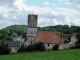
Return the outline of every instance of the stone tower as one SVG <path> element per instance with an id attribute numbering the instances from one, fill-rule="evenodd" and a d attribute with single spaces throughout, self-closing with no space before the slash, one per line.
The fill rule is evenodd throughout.
<path id="1" fill-rule="evenodd" d="M 27 32 L 27 40 L 26 45 L 30 45 L 31 44 L 35 41 L 35 37 L 37 36 L 37 16 L 39 15 L 28 14 L 28 19 Z"/>

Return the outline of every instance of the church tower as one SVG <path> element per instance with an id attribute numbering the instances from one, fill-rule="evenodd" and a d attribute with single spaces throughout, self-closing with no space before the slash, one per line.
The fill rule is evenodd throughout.
<path id="1" fill-rule="evenodd" d="M 33 43 L 34 43 L 35 39 L 35 38 L 37 35 L 37 15 L 29 14 L 28 15 L 28 20 L 27 33 L 27 45 L 29 45 Z"/>

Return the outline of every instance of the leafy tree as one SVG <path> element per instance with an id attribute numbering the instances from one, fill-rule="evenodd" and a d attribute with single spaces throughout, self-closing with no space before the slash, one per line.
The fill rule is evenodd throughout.
<path id="1" fill-rule="evenodd" d="M 15 38 L 16 37 L 18 37 L 17 33 L 13 32 L 11 36 Z"/>
<path id="2" fill-rule="evenodd" d="M 4 48 L 4 54 L 9 54 L 11 50 L 8 45 L 7 43 Z"/>
<path id="3" fill-rule="evenodd" d="M 14 37 L 10 36 L 6 39 L 9 40 L 13 40 L 13 38 Z"/>
<path id="4" fill-rule="evenodd" d="M 4 33 L 1 37 L 1 41 L 0 50 L 0 55 L 5 54 L 9 54 L 10 52 L 10 50 L 8 44 L 5 44 L 4 40 L 5 42 L 5 35 Z"/>
<path id="5" fill-rule="evenodd" d="M 76 35 L 77 41 L 76 43 L 80 43 L 80 33 L 79 31 Z"/>

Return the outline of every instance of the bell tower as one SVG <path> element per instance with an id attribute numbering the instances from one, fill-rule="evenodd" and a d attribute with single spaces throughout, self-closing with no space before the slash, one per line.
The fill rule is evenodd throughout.
<path id="1" fill-rule="evenodd" d="M 37 35 L 37 16 L 39 15 L 28 14 L 28 20 L 27 33 L 27 44 L 29 45 L 33 43 L 34 43 L 35 39 L 35 38 Z"/>

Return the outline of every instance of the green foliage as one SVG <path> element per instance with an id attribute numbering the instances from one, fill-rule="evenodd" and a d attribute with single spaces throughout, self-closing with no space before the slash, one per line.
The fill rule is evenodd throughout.
<path id="1" fill-rule="evenodd" d="M 4 54 L 9 54 L 11 50 L 8 45 L 7 43 L 4 48 Z"/>
<path id="2" fill-rule="evenodd" d="M 59 45 L 55 44 L 52 49 L 53 50 L 59 50 L 58 47 L 59 49 Z"/>
<path id="3" fill-rule="evenodd" d="M 77 41 L 76 43 L 80 43 L 80 33 L 79 31 L 76 35 Z"/>
<path id="4" fill-rule="evenodd" d="M 71 46 L 71 47 L 68 48 L 70 49 L 75 49 L 75 46 Z"/>
<path id="5" fill-rule="evenodd" d="M 10 36 L 6 39 L 9 40 L 13 40 L 13 38 L 14 37 Z"/>
<path id="6" fill-rule="evenodd" d="M 14 25 L 10 26 L 0 30 L 0 36 L 4 33 L 8 36 L 12 36 L 14 38 L 20 36 L 22 32 L 26 32 L 26 30 L 27 26 L 25 25 Z"/>
<path id="7" fill-rule="evenodd" d="M 45 51 L 46 49 L 44 45 L 44 43 L 40 42 L 32 44 L 27 47 L 26 48 L 27 53 L 28 52 L 37 51 Z"/>
<path id="8" fill-rule="evenodd" d="M 75 33 L 80 31 L 80 27 L 78 26 L 73 26 L 69 27 L 68 25 L 59 25 L 55 26 L 50 26 L 42 27 L 38 27 L 38 30 L 41 31 L 48 31 L 59 32 L 63 32 L 65 34 L 70 34 Z M 14 38 L 21 35 L 22 32 L 26 32 L 27 26 L 25 25 L 14 25 L 10 26 L 6 28 L 0 30 L 0 37 L 1 35 L 1 34 L 5 33 L 6 35 L 11 36 Z"/>
<path id="9" fill-rule="evenodd" d="M 75 48 L 80 48 L 80 43 L 76 43 L 78 44 L 75 44 Z"/>
<path id="10" fill-rule="evenodd" d="M 21 45 L 21 47 L 19 47 L 17 52 L 25 52 L 25 48 L 24 45 Z"/>
<path id="11" fill-rule="evenodd" d="M 45 51 L 46 49 L 43 42 L 38 42 L 40 43 L 35 43 L 35 50 L 38 51 Z"/>
<path id="12" fill-rule="evenodd" d="M 0 55 L 7 54 L 11 53 L 10 52 L 10 50 L 8 44 L 4 45 L 0 45 Z"/>
<path id="13" fill-rule="evenodd" d="M 70 49 L 80 49 L 80 43 L 76 43 L 75 46 L 71 46 Z"/>
<path id="14" fill-rule="evenodd" d="M 25 51 L 30 52 L 36 51 L 35 50 L 35 44 L 30 44 L 32 45 L 27 46 L 25 50 Z"/>

